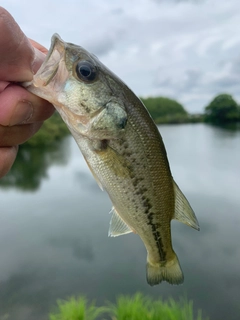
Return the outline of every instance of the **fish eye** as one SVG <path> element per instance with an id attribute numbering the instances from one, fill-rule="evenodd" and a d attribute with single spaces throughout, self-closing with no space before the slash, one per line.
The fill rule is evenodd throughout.
<path id="1" fill-rule="evenodd" d="M 86 82 L 90 82 L 94 81 L 97 75 L 97 70 L 95 66 L 91 62 L 87 61 L 79 61 L 76 66 L 76 73 L 79 79 L 84 81 Z"/>

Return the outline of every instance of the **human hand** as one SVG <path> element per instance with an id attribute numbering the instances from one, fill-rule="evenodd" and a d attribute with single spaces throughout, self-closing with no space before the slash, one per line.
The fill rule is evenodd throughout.
<path id="1" fill-rule="evenodd" d="M 38 131 L 44 121 L 53 114 L 54 110 L 53 106 L 48 102 L 32 94 L 18 84 L 18 82 L 31 81 L 34 73 L 38 70 L 44 59 L 47 49 L 36 42 L 27 38 L 21 30 L 13 18 L 4 8 L 0 7 L 0 178 L 6 174 L 10 169 L 16 157 L 19 145 L 27 140 Z"/>

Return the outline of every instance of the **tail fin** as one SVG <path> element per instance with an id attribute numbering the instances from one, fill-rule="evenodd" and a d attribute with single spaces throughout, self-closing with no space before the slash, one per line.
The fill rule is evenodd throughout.
<path id="1" fill-rule="evenodd" d="M 147 265 L 147 281 L 149 285 L 153 286 L 165 281 L 169 282 L 170 284 L 177 285 L 181 284 L 184 280 L 184 276 L 176 254 L 174 252 L 174 257 L 172 260 L 165 262 L 167 263 L 163 266 L 162 267 L 160 263 L 155 265 L 151 264 L 148 260 Z"/>

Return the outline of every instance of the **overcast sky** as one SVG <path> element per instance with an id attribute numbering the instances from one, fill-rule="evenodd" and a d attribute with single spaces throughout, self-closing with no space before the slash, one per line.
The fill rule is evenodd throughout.
<path id="1" fill-rule="evenodd" d="M 13 16 L 27 36 L 41 43 L 49 48 L 51 36 L 56 32 L 66 41 L 75 43 L 84 47 L 99 57 L 99 59 L 120 77 L 136 94 L 144 97 L 158 95 L 165 96 L 178 100 L 189 112 L 201 112 L 214 96 L 220 93 L 230 93 L 240 104 L 240 0 L 234 0 L 131 0 L 53 0 L 43 0 L 39 1 L 29 0 L 3 0 L 0 5 L 5 7 Z"/>

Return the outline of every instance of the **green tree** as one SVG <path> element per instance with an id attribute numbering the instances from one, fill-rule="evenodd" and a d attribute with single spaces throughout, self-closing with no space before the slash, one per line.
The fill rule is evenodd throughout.
<path id="1" fill-rule="evenodd" d="M 227 94 L 219 94 L 211 101 L 209 105 L 205 107 L 205 121 L 218 124 L 222 124 L 230 122 L 235 122 L 240 120 L 240 110 L 236 102 L 231 95 Z"/>
<path id="2" fill-rule="evenodd" d="M 188 118 L 189 116 L 187 112 L 181 104 L 176 101 L 175 100 L 164 97 L 149 97 L 147 98 L 141 98 L 142 101 L 148 110 L 152 117 L 156 123 L 171 123 L 188 122 Z"/>

